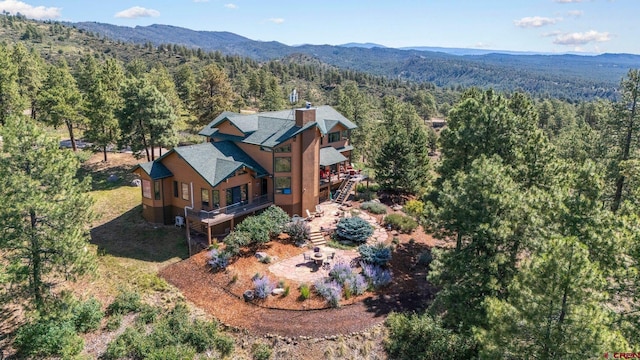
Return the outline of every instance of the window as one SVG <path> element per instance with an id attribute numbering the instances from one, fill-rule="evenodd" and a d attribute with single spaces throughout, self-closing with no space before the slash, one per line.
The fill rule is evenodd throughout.
<path id="1" fill-rule="evenodd" d="M 342 136 L 341 134 L 342 139 L 348 139 L 349 137 L 349 132 L 348 130 L 344 130 L 341 132 Z"/>
<path id="2" fill-rule="evenodd" d="M 291 144 L 286 144 L 279 147 L 276 147 L 274 150 L 275 153 L 290 153 L 291 151 Z"/>
<path id="3" fill-rule="evenodd" d="M 212 193 L 212 207 L 215 208 L 219 208 L 220 204 L 220 199 L 219 190 L 213 190 Z"/>
<path id="4" fill-rule="evenodd" d="M 157 181 L 154 181 L 154 196 L 155 200 L 160 200 L 161 198 L 161 184 L 159 180 L 155 180 Z"/>
<path id="5" fill-rule="evenodd" d="M 275 190 L 277 194 L 291 194 L 291 177 L 275 177 L 275 185 L 276 189 Z"/>
<path id="6" fill-rule="evenodd" d="M 210 204 L 209 190 L 204 188 L 202 188 L 201 191 L 201 200 L 202 206 L 203 208 L 207 207 L 208 208 Z"/>
<path id="7" fill-rule="evenodd" d="M 178 183 L 177 181 L 173 181 L 173 196 L 177 198 L 178 196 L 179 198 L 179 188 Z"/>
<path id="8" fill-rule="evenodd" d="M 274 161 L 275 161 L 275 172 L 291 172 L 291 157 L 276 157 Z"/>
<path id="9" fill-rule="evenodd" d="M 142 179 L 142 193 L 143 197 L 151 199 L 151 184 L 149 180 Z"/>
<path id="10" fill-rule="evenodd" d="M 340 140 L 341 133 L 339 132 L 333 132 L 328 134 L 328 141 L 329 143 L 336 142 Z"/>
<path id="11" fill-rule="evenodd" d="M 183 183 L 181 183 L 181 187 L 182 197 L 183 200 L 190 200 L 189 189 L 189 184 Z"/>

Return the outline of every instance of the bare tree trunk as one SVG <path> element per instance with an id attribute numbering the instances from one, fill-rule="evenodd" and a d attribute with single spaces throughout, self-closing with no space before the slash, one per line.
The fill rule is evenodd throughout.
<path id="1" fill-rule="evenodd" d="M 104 162 L 107 162 L 107 147 L 105 144 L 103 147 Z"/>
<path id="2" fill-rule="evenodd" d="M 64 123 L 66 123 L 69 133 L 72 149 L 75 153 L 77 150 L 76 141 L 74 135 L 73 129 L 73 125 L 71 121 L 68 120 Z"/>
<path id="3" fill-rule="evenodd" d="M 37 223 L 37 219 L 35 210 L 31 209 L 30 214 L 31 228 L 34 230 L 30 237 L 31 255 L 32 267 L 30 277 L 32 295 L 34 296 L 35 303 L 38 310 L 41 310 L 44 304 L 42 290 L 42 277 L 41 279 L 42 260 L 40 256 L 40 246 L 38 237 L 35 230 Z"/>

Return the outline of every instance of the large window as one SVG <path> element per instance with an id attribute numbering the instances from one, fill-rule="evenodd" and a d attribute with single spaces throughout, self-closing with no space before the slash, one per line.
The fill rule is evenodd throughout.
<path id="1" fill-rule="evenodd" d="M 347 130 L 343 130 L 342 133 L 342 139 L 348 139 L 349 135 L 349 131 Z"/>
<path id="2" fill-rule="evenodd" d="M 328 142 L 330 143 L 340 141 L 341 137 L 341 133 L 339 132 L 333 132 L 328 134 Z"/>
<path id="3" fill-rule="evenodd" d="M 157 181 L 154 181 L 154 196 L 155 200 L 160 200 L 161 198 L 161 184 L 159 180 L 155 180 Z"/>
<path id="4" fill-rule="evenodd" d="M 275 161 L 275 172 L 291 172 L 291 157 L 276 157 L 274 161 Z"/>
<path id="5" fill-rule="evenodd" d="M 275 177 L 275 192 L 278 194 L 291 194 L 291 177 Z"/>
<path id="6" fill-rule="evenodd" d="M 151 182 L 148 180 L 143 179 L 142 182 L 142 193 L 143 197 L 151 199 Z"/>
<path id="7" fill-rule="evenodd" d="M 212 193 L 212 204 L 213 208 L 219 208 L 220 204 L 220 197 L 219 190 L 213 190 Z"/>
<path id="8" fill-rule="evenodd" d="M 243 185 L 234 187 L 226 190 L 226 206 L 228 206 L 239 203 L 247 203 L 248 197 L 247 198 L 248 192 L 248 184 Z"/>
<path id="9" fill-rule="evenodd" d="M 275 148 L 274 151 L 276 153 L 290 153 L 291 151 L 291 144 L 286 144 Z"/>
<path id="10" fill-rule="evenodd" d="M 190 200 L 189 184 L 183 183 L 181 183 L 181 195 L 183 200 Z"/>
<path id="11" fill-rule="evenodd" d="M 210 206 L 210 202 L 209 189 L 203 188 L 201 190 L 201 200 L 202 206 L 203 208 L 207 208 Z"/>

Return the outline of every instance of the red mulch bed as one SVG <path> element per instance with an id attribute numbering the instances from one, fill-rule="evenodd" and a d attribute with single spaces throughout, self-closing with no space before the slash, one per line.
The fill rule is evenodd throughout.
<path id="1" fill-rule="evenodd" d="M 390 312 L 419 310 L 424 308 L 431 300 L 435 291 L 426 280 L 427 268 L 415 265 L 420 253 L 432 247 L 435 241 L 419 229 L 413 233 L 396 235 L 400 240 L 390 265 L 394 275 L 394 282 L 380 293 L 369 293 L 343 301 L 338 309 L 327 308 L 325 300 L 315 295 L 304 301 L 299 300 L 298 284 L 290 280 L 285 281 L 290 288 L 289 296 L 271 296 L 267 299 L 249 303 L 242 300 L 242 291 L 252 288 L 251 277 L 256 273 L 269 275 L 268 265 L 260 263 L 250 252 L 238 259 L 224 272 L 212 272 L 207 264 L 207 252 L 203 252 L 181 262 L 168 266 L 160 272 L 160 276 L 181 290 L 185 297 L 227 325 L 248 330 L 260 334 L 276 334 L 284 336 L 310 336 L 317 337 L 363 331 L 383 321 Z M 298 255 L 305 250 L 286 243 L 271 242 L 266 245 L 270 256 L 276 256 L 280 259 Z"/>

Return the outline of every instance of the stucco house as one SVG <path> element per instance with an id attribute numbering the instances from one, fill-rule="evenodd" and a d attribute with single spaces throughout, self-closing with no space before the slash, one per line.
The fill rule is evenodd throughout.
<path id="1" fill-rule="evenodd" d="M 353 186 L 349 179 L 352 148 L 349 142 L 350 133 L 357 126 L 330 106 L 321 106 L 297 109 L 249 114 L 223 112 L 199 133 L 207 140 L 201 144 L 176 147 L 154 161 L 138 165 L 132 171 L 140 177 L 142 185 L 142 211 L 144 218 L 151 222 L 170 224 L 183 221 L 189 228 L 206 233 L 210 242 L 213 235 L 227 233 L 243 218 L 273 204 L 278 205 L 291 215 L 298 214 L 306 217 L 307 210 L 313 212 L 320 201 L 329 198 L 332 190 Z"/>

